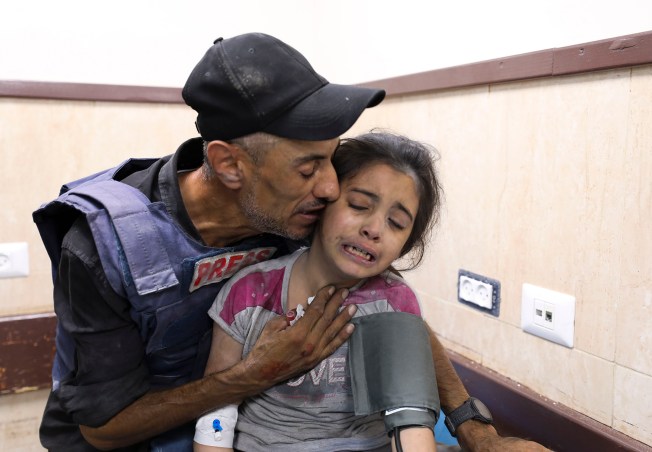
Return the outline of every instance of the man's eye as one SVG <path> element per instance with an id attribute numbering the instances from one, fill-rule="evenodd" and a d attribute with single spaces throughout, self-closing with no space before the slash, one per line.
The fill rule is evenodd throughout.
<path id="1" fill-rule="evenodd" d="M 317 166 L 316 164 L 309 165 L 311 166 L 301 168 L 299 172 L 300 172 L 301 176 L 307 179 L 311 178 L 315 174 Z"/>

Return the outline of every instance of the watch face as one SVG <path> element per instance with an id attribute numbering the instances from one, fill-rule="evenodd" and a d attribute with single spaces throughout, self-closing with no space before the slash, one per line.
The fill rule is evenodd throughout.
<path id="1" fill-rule="evenodd" d="M 492 420 L 492 416 L 490 412 L 486 406 L 485 407 L 484 403 L 477 399 L 473 399 L 473 404 L 477 411 L 484 417 L 489 420 Z"/>

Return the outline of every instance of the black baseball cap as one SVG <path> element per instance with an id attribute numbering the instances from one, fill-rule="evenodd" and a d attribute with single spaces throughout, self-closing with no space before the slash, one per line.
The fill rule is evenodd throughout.
<path id="1" fill-rule="evenodd" d="M 357 86 L 332 84 L 315 72 L 305 57 L 293 48 L 276 38 L 262 33 L 249 33 L 226 39 L 217 39 L 191 73 L 182 91 L 184 101 L 198 113 L 196 124 L 200 135 L 206 140 L 228 140 L 257 132 L 264 132 L 287 138 L 313 141 L 330 139 L 342 135 L 354 124 L 365 109 L 379 104 L 385 98 L 385 91 Z"/>

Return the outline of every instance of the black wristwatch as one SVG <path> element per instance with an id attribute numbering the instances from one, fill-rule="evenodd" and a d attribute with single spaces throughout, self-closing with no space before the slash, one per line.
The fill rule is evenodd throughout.
<path id="1" fill-rule="evenodd" d="M 464 422 L 471 419 L 477 420 L 486 424 L 491 424 L 493 419 L 491 414 L 485 404 L 478 399 L 473 397 L 471 397 L 459 407 L 447 414 L 444 422 L 451 435 L 455 437 L 456 435 L 457 428 Z"/>

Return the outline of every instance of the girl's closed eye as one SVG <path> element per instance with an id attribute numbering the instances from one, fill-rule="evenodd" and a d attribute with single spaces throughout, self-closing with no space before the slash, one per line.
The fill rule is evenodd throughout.
<path id="1" fill-rule="evenodd" d="M 398 220 L 392 218 L 388 218 L 390 219 L 388 220 L 391 226 L 399 230 L 404 230 L 407 226 L 402 222 Z"/>
<path id="2" fill-rule="evenodd" d="M 374 195 L 363 191 L 359 189 L 352 189 L 347 195 L 347 203 L 350 208 L 357 211 L 364 211 L 369 209 L 374 203 Z"/>
<path id="3" fill-rule="evenodd" d="M 349 202 L 348 204 L 350 208 L 354 209 L 352 210 L 362 211 L 367 209 L 367 207 L 362 205 L 351 203 L 353 202 Z"/>

